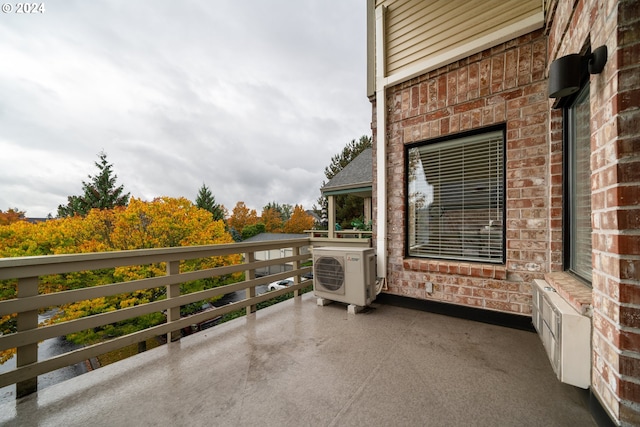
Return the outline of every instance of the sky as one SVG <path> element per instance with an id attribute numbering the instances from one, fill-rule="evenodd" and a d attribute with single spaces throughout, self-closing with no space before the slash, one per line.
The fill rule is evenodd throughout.
<path id="1" fill-rule="evenodd" d="M 103 151 L 117 176 L 117 183 L 134 197 L 149 201 L 158 196 L 183 197 L 194 201 L 203 183 L 230 212 L 239 200 L 259 213 L 269 202 L 297 205 L 310 209 L 320 195 L 319 189 L 325 179 L 324 169 L 349 141 L 370 134 L 371 107 L 366 95 L 366 9 L 363 0 L 136 0 L 45 0 L 43 13 L 18 14 L 14 6 L 6 13 L 0 12 L 0 211 L 15 207 L 30 217 L 56 216 L 58 205 L 66 205 L 68 195 L 82 195 L 82 183 L 100 172 L 95 165 Z"/>

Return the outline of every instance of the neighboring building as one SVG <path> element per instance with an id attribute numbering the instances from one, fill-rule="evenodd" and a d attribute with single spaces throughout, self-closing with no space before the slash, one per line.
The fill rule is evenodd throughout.
<path id="1" fill-rule="evenodd" d="M 640 425 L 640 36 L 640 3 L 633 0 L 524 0 L 472 1 L 368 0 L 368 90 L 373 109 L 373 196 L 374 242 L 378 258 L 378 276 L 385 278 L 387 296 L 476 308 L 487 314 L 505 313 L 525 319 L 532 315 L 532 290 L 537 282 L 553 288 L 589 326 L 580 356 L 587 361 L 587 381 L 596 410 L 600 405 L 611 419 L 622 425 Z M 606 46 L 604 69 L 589 68 L 592 52 L 603 53 L 601 46 Z M 562 356 L 548 349 L 555 364 Z M 548 342 L 562 339 L 552 331 Z M 553 74 L 551 99 L 549 73 Z"/>
<path id="2" fill-rule="evenodd" d="M 286 240 L 290 239 L 309 238 L 307 234 L 273 233 L 261 233 L 243 241 L 244 243 L 255 242 L 269 242 Z M 282 249 L 279 248 L 275 249 L 268 249 L 261 251 L 256 251 L 255 254 L 256 261 L 264 261 L 293 256 L 293 252 L 292 248 L 286 248 Z M 277 265 L 272 265 L 267 267 L 256 269 L 256 276 L 262 276 L 269 275 L 288 271 L 293 269 L 292 263 L 285 263 Z M 302 247 L 300 253 L 305 254 L 309 253 L 309 247 Z"/>

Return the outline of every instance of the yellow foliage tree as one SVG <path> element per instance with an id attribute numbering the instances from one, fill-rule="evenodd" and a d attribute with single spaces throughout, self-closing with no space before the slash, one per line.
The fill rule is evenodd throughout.
<path id="1" fill-rule="evenodd" d="M 294 209 L 290 219 L 285 223 L 283 229 L 285 233 L 303 233 L 307 230 L 313 229 L 314 223 L 314 218 L 305 211 L 301 205 L 296 205 Z"/>
<path id="2" fill-rule="evenodd" d="M 263 209 L 262 214 L 260 220 L 265 226 L 265 232 L 276 233 L 282 232 L 283 222 L 281 214 L 275 209 L 271 208 Z"/>
<path id="3" fill-rule="evenodd" d="M 25 219 L 25 212 L 10 208 L 6 212 L 0 211 L 0 225 L 6 225 L 10 224 L 14 222 L 21 221 Z"/>
<path id="4" fill-rule="evenodd" d="M 257 224 L 259 220 L 257 213 L 254 209 L 250 209 L 246 206 L 244 202 L 239 201 L 233 209 L 232 214 L 229 218 L 228 221 L 229 226 L 233 228 L 240 233 L 246 226 L 253 225 Z"/>
<path id="5" fill-rule="evenodd" d="M 196 206 L 185 198 L 162 197 L 149 202 L 133 198 L 127 207 L 119 207 L 112 209 L 93 209 L 84 217 L 76 216 L 32 224 L 25 221 L 19 221 L 0 227 L 0 257 L 29 256 L 68 253 L 96 252 L 164 247 L 220 244 L 234 242 L 221 220 L 214 220 L 209 212 Z M 164 275 L 167 269 L 163 262 L 155 265 L 123 267 L 106 270 L 73 273 L 42 277 L 39 292 L 44 293 Z M 164 287 L 87 301 L 81 301 L 62 307 L 57 320 L 68 320 L 88 315 L 114 310 L 164 298 Z M 129 331 L 136 330 L 164 321 L 162 313 L 124 325 L 110 325 L 102 331 L 85 331 L 69 338 L 79 342 L 91 342 L 107 335 L 118 335 L 120 327 Z M 182 272 L 240 263 L 242 258 L 238 255 L 184 261 L 179 268 Z M 239 280 L 240 275 L 218 279 L 208 279 L 183 285 L 183 292 L 191 292 Z M 15 281 L 1 281 L 0 286 L 0 299 L 15 298 Z M 15 317 L 7 316 L 0 319 L 0 333 L 12 333 L 15 328 Z M 2 353 L 0 360 L 6 359 L 7 355 Z"/>

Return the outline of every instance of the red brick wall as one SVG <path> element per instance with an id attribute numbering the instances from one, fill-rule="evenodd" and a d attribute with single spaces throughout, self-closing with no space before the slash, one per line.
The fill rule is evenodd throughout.
<path id="1" fill-rule="evenodd" d="M 549 243 L 550 237 L 548 111 L 547 83 L 545 78 L 546 60 L 546 38 L 540 30 L 482 52 L 387 90 L 388 116 L 387 166 L 388 178 L 388 285 L 390 293 L 527 315 L 531 313 L 530 283 L 533 278 L 542 278 L 558 260 L 552 260 Z M 506 148 L 507 212 L 506 217 L 507 261 L 504 265 L 441 261 L 417 258 L 405 258 L 405 176 L 404 165 L 405 145 L 411 143 L 503 123 L 507 126 Z M 434 283 L 434 293 L 425 293 L 425 281 Z"/>
<path id="2" fill-rule="evenodd" d="M 593 277 L 592 390 L 611 415 L 623 425 L 640 425 L 640 313 L 640 94 L 640 5 L 638 1 L 598 1 L 594 0 L 572 1 L 555 1 L 551 6 L 555 13 L 548 24 L 550 60 L 572 53 L 577 53 L 589 41 L 593 49 L 606 44 L 609 52 L 607 65 L 601 74 L 590 76 L 591 125 L 592 213 L 593 237 Z M 559 117 L 552 112 L 551 140 L 557 141 L 555 132 Z"/>

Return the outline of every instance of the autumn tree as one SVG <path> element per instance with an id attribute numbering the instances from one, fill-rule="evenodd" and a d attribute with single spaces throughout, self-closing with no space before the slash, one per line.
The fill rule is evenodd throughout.
<path id="1" fill-rule="evenodd" d="M 354 139 L 344 147 L 342 151 L 331 158 L 331 162 L 329 166 L 325 167 L 325 177 L 330 180 L 367 148 L 372 147 L 372 140 L 370 136 L 363 135 L 357 140 Z M 364 209 L 364 199 L 353 195 L 347 194 L 335 196 L 336 218 L 336 222 L 341 224 L 345 227 L 350 225 L 353 220 L 361 217 Z M 327 208 L 327 199 L 321 195 L 317 202 L 323 210 Z M 327 183 L 323 180 L 322 187 Z"/>
<path id="2" fill-rule="evenodd" d="M 229 227 L 236 230 L 238 233 L 242 234 L 242 230 L 247 226 L 257 224 L 259 221 L 257 213 L 254 209 L 250 209 L 246 206 L 244 202 L 239 201 L 233 209 L 232 213 L 227 222 Z"/>
<path id="3" fill-rule="evenodd" d="M 124 185 L 116 186 L 117 175 L 113 174 L 113 165 L 108 163 L 106 153 L 102 152 L 99 154 L 100 162 L 93 162 L 99 171 L 97 175 L 93 176 L 89 175 L 90 181 L 88 182 L 82 181 L 82 187 L 84 192 L 82 196 L 69 196 L 67 205 L 58 205 L 58 217 L 67 217 L 77 215 L 84 216 L 88 214 L 91 209 L 111 209 L 118 206 L 126 206 L 129 199 L 130 193 L 124 193 Z"/>
<path id="4" fill-rule="evenodd" d="M 289 204 L 279 204 L 274 201 L 269 203 L 263 207 L 263 211 L 270 209 L 276 211 L 280 216 L 282 221 L 285 222 L 292 216 L 293 206 Z"/>
<path id="5" fill-rule="evenodd" d="M 284 224 L 283 231 L 286 233 L 303 233 L 307 230 L 311 230 L 315 222 L 314 218 L 305 211 L 301 205 L 296 205 L 294 209 L 290 219 Z"/>
<path id="6" fill-rule="evenodd" d="M 14 222 L 21 221 L 25 219 L 25 211 L 20 211 L 16 208 L 9 208 L 6 212 L 0 211 L 0 225 L 6 225 L 10 224 Z"/>
<path id="7" fill-rule="evenodd" d="M 283 222 L 282 216 L 280 212 L 273 208 L 269 208 L 265 207 L 262 212 L 260 219 L 260 221 L 264 226 L 266 232 L 276 233 L 282 232 Z"/>
<path id="8" fill-rule="evenodd" d="M 92 209 L 85 217 L 77 216 L 56 219 L 33 224 L 26 221 L 20 221 L 0 227 L 0 257 L 44 255 L 161 247 L 217 244 L 234 242 L 222 221 L 216 221 L 208 211 L 199 208 L 187 199 L 162 197 L 149 202 L 132 198 L 128 206 L 111 209 Z M 39 293 L 48 293 L 158 276 L 166 274 L 166 265 L 160 263 L 151 265 L 129 266 L 101 270 L 76 272 L 61 275 L 44 276 L 40 278 Z M 80 301 L 62 306 L 57 320 L 66 320 L 119 309 L 165 298 L 165 288 L 157 288 L 85 301 Z M 109 336 L 116 336 L 163 322 L 164 318 L 161 313 L 157 313 L 77 333 L 66 338 L 85 345 Z M 179 270 L 185 272 L 239 263 L 242 259 L 237 255 L 182 261 Z M 181 284 L 182 294 L 222 285 L 240 280 L 240 274 L 212 278 Z M 16 281 L 0 281 L 0 299 L 15 298 Z M 0 317 L 0 332 L 4 334 L 15 332 L 15 315 Z M 0 353 L 0 360 L 8 358 L 7 353 Z"/>
<path id="9" fill-rule="evenodd" d="M 203 184 L 199 191 L 195 202 L 197 207 L 204 209 L 210 212 L 213 216 L 215 220 L 225 220 L 225 207 L 217 203 L 216 202 L 215 197 L 207 186 Z"/>

